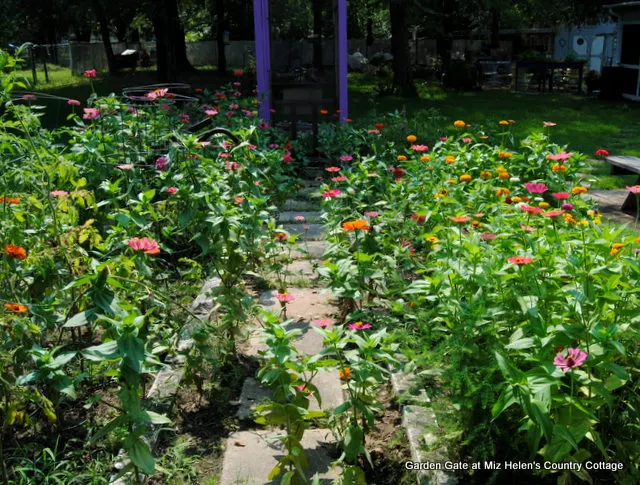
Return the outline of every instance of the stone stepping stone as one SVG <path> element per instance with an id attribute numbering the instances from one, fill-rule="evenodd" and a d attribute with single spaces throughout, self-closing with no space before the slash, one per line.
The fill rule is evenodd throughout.
<path id="1" fill-rule="evenodd" d="M 285 201 L 282 207 L 282 211 L 319 211 L 319 203 L 316 201 L 302 200 L 294 199 L 290 199 Z"/>
<path id="2" fill-rule="evenodd" d="M 239 403 L 239 407 L 236 416 L 240 421 L 252 420 L 257 405 L 262 401 L 268 398 L 270 394 L 268 390 L 261 386 L 256 379 L 249 377 L 244 380 Z"/>
<path id="3" fill-rule="evenodd" d="M 291 257 L 295 259 L 321 259 L 326 251 L 326 242 L 322 240 L 312 241 L 302 241 L 298 243 L 299 249 L 291 251 Z"/>
<path id="4" fill-rule="evenodd" d="M 283 453 L 282 444 L 276 439 L 283 431 L 265 430 L 258 431 L 241 431 L 231 434 L 227 440 L 222 472 L 219 485 L 275 485 L 280 483 L 281 476 L 269 482 L 267 477 Z M 330 431 L 325 429 L 308 429 L 301 440 L 309 462 L 307 477 L 309 481 L 317 471 L 323 485 L 330 485 L 339 475 L 339 471 L 331 468 L 333 445 L 335 441 Z"/>
<path id="5" fill-rule="evenodd" d="M 326 318 L 335 313 L 336 309 L 331 301 L 332 297 L 329 293 L 320 293 L 320 290 L 309 288 L 290 288 L 289 291 L 295 298 L 295 300 L 287 304 L 287 318 L 295 320 L 304 320 L 310 322 L 315 319 Z M 279 313 L 281 306 L 280 302 L 275 297 L 277 290 L 269 290 L 259 294 L 259 302 L 264 308 Z"/>
<path id="6" fill-rule="evenodd" d="M 297 234 L 302 235 L 300 239 L 305 240 L 319 240 L 324 238 L 325 234 L 325 229 L 323 224 L 283 224 L 283 229 L 287 231 L 291 235 Z"/>
<path id="7" fill-rule="evenodd" d="M 279 213 L 279 221 L 282 223 L 289 223 L 300 224 L 305 225 L 313 223 L 320 223 L 321 212 L 317 211 L 284 211 Z M 297 216 L 302 216 L 305 218 L 304 221 L 296 221 L 295 218 Z"/>

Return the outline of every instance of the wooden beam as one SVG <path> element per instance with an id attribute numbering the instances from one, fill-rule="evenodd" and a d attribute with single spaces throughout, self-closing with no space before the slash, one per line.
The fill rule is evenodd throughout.
<path id="1" fill-rule="evenodd" d="M 340 121 L 343 122 L 348 116 L 348 56 L 347 33 L 347 0 L 338 0 L 337 16 L 338 30 L 337 34 L 338 40 L 338 50 L 337 54 L 338 64 L 337 74 L 338 78 L 338 91 L 340 115 Z"/>
<path id="2" fill-rule="evenodd" d="M 255 43 L 256 61 L 257 91 L 258 99 L 261 103 L 259 107 L 259 114 L 262 119 L 266 121 L 270 120 L 271 97 L 270 88 L 271 90 L 270 81 L 271 77 L 270 68 L 270 47 L 269 24 L 269 0 L 253 0 L 254 10 Z"/>

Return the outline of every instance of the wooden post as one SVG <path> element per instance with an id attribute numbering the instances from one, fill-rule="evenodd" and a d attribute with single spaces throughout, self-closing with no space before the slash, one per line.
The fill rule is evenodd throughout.
<path id="1" fill-rule="evenodd" d="M 34 51 L 34 47 L 32 44 L 29 48 L 31 64 L 32 64 L 32 73 L 34 88 L 37 84 L 36 60 Z"/>

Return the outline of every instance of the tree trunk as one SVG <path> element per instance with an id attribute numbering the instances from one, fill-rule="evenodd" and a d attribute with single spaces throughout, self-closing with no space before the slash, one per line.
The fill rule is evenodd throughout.
<path id="1" fill-rule="evenodd" d="M 313 0 L 313 31 L 314 35 L 313 52 L 313 59 L 312 64 L 316 73 L 321 74 L 324 72 L 324 68 L 322 48 L 322 16 L 323 4 L 322 0 Z"/>
<path id="2" fill-rule="evenodd" d="M 109 73 L 114 74 L 117 72 L 117 68 L 110 38 L 110 34 L 107 20 L 104 9 L 99 0 L 93 0 L 93 7 L 100 26 L 101 34 L 102 39 L 107 59 Z"/>
<path id="3" fill-rule="evenodd" d="M 153 23 L 156 38 L 157 60 L 157 73 L 159 82 L 174 82 L 178 80 L 181 71 L 196 71 L 189 62 L 186 56 L 186 46 L 184 38 L 184 31 L 180 23 L 176 0 L 156 0 L 152 5 L 151 19 Z"/>
<path id="4" fill-rule="evenodd" d="M 392 65 L 393 69 L 393 81 L 394 85 L 403 96 L 413 96 L 416 94 L 411 75 L 411 69 L 409 59 L 408 38 L 405 15 L 406 13 L 407 0 L 390 0 L 389 5 L 391 29 L 391 53 L 393 57 Z"/>
<path id="5" fill-rule="evenodd" d="M 216 28 L 217 54 L 217 70 L 219 75 L 227 75 L 227 69 L 226 48 L 224 40 L 224 34 L 227 29 L 224 0 L 214 0 L 213 4 L 214 8 L 214 13 L 216 17 Z"/>
<path id="6" fill-rule="evenodd" d="M 497 9 L 491 9 L 491 30 L 490 45 L 493 50 L 499 48 L 499 41 L 500 19 L 500 11 Z"/>

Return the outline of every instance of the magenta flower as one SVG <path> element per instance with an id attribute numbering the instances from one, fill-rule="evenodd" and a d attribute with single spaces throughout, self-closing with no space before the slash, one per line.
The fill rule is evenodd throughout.
<path id="1" fill-rule="evenodd" d="M 284 293 L 277 293 L 275 296 L 276 299 L 282 303 L 289 303 L 295 300 L 295 296 L 292 294 L 286 292 Z"/>
<path id="2" fill-rule="evenodd" d="M 547 159 L 555 161 L 564 161 L 568 159 L 573 156 L 573 153 L 561 152 L 562 153 L 554 154 L 548 154 L 546 157 Z"/>
<path id="3" fill-rule="evenodd" d="M 97 73 L 96 69 L 92 69 L 90 70 L 85 70 L 83 74 L 84 77 L 92 78 L 96 78 L 97 74 Z"/>
<path id="4" fill-rule="evenodd" d="M 225 169 L 231 171 L 237 170 L 241 170 L 243 168 L 242 165 L 236 162 L 232 161 L 227 161 L 225 164 Z"/>
<path id="5" fill-rule="evenodd" d="M 235 103 L 233 103 L 229 105 L 229 109 L 232 110 L 237 110 L 239 107 L 239 105 Z"/>
<path id="6" fill-rule="evenodd" d="M 38 97 L 34 94 L 24 94 L 22 97 L 22 99 L 30 101 L 32 100 L 36 100 L 37 98 Z"/>
<path id="7" fill-rule="evenodd" d="M 95 119 L 99 117 L 101 113 L 101 110 L 96 108 L 85 108 L 84 107 L 83 112 L 84 110 L 83 119 L 91 120 Z"/>
<path id="8" fill-rule="evenodd" d="M 569 198 L 570 196 L 571 195 L 567 192 L 560 192 L 558 193 L 553 193 L 552 196 L 557 200 L 565 200 Z"/>
<path id="9" fill-rule="evenodd" d="M 574 205 L 570 203 L 564 203 L 561 205 L 561 209 L 565 211 L 571 211 L 574 209 Z"/>
<path id="10" fill-rule="evenodd" d="M 586 352 L 576 348 L 568 348 L 568 356 L 565 357 L 562 353 L 558 353 L 555 358 L 553 363 L 560 369 L 564 372 L 566 372 L 574 368 L 581 366 L 585 361 L 588 356 Z"/>
<path id="11" fill-rule="evenodd" d="M 273 149 L 277 149 L 279 148 L 279 144 L 272 143 L 268 145 L 268 148 Z"/>
<path id="12" fill-rule="evenodd" d="M 551 210 L 553 211 L 549 211 L 542 214 L 543 217 L 554 218 L 559 216 L 563 214 L 565 212 L 561 210 Z"/>
<path id="13" fill-rule="evenodd" d="M 171 187 L 169 187 L 166 189 L 165 190 L 166 193 L 173 194 L 177 193 L 178 189 L 177 187 L 173 186 Z"/>
<path id="14" fill-rule="evenodd" d="M 282 161 L 285 163 L 290 163 L 293 161 L 293 157 L 288 153 L 287 153 L 283 156 Z"/>
<path id="15" fill-rule="evenodd" d="M 378 212 L 374 211 L 366 211 L 368 212 L 364 212 L 364 216 L 372 218 L 375 218 L 379 216 L 380 215 Z"/>
<path id="16" fill-rule="evenodd" d="M 156 159 L 155 164 L 155 168 L 160 171 L 166 171 L 168 168 L 168 160 L 165 156 L 161 156 Z"/>
<path id="17" fill-rule="evenodd" d="M 344 155 L 340 156 L 340 161 L 344 162 L 348 162 L 353 160 L 353 157 L 349 155 Z"/>
<path id="18" fill-rule="evenodd" d="M 341 170 L 341 168 L 339 167 L 332 166 L 330 167 L 325 168 L 326 171 L 332 173 L 340 172 Z"/>
<path id="19" fill-rule="evenodd" d="M 525 188 L 531 193 L 538 193 L 540 194 L 545 192 L 549 189 L 548 188 L 545 184 L 541 183 L 536 183 L 530 182 L 524 184 Z"/>
<path id="20" fill-rule="evenodd" d="M 133 238 L 128 240 L 128 245 L 133 249 L 137 251 L 142 251 L 146 254 L 152 255 L 160 253 L 160 247 L 156 241 L 147 237 L 142 238 Z"/>
<path id="21" fill-rule="evenodd" d="M 322 194 L 322 197 L 326 199 L 339 196 L 341 194 L 341 190 L 337 189 L 330 189 Z"/>
<path id="22" fill-rule="evenodd" d="M 429 147 L 425 145 L 419 144 L 415 144 L 417 145 L 412 145 L 410 148 L 416 152 L 425 152 L 429 150 Z"/>
<path id="23" fill-rule="evenodd" d="M 484 233 L 480 236 L 482 240 L 495 240 L 497 237 L 497 235 L 492 233 Z"/>
<path id="24" fill-rule="evenodd" d="M 362 330 L 372 328 L 372 325 L 368 323 L 364 323 L 360 321 L 347 325 L 349 329 L 358 330 Z"/>
<path id="25" fill-rule="evenodd" d="M 635 194 L 636 194 L 640 193 L 640 185 L 636 185 L 634 186 L 626 186 L 626 189 Z"/>
<path id="26" fill-rule="evenodd" d="M 51 191 L 50 194 L 52 196 L 66 197 L 70 194 L 69 193 L 63 190 L 53 190 L 55 191 Z"/>
<path id="27" fill-rule="evenodd" d="M 208 117 L 212 117 L 217 115 L 218 113 L 218 111 L 214 109 L 207 109 L 209 110 L 205 110 L 205 115 Z"/>
<path id="28" fill-rule="evenodd" d="M 230 158 L 232 155 L 229 153 L 225 152 L 221 152 L 220 154 L 219 152 L 219 157 L 224 158 Z"/>
<path id="29" fill-rule="evenodd" d="M 342 175 L 340 176 L 339 176 L 331 178 L 331 181 L 336 183 L 343 182 L 348 180 L 346 176 Z"/>
<path id="30" fill-rule="evenodd" d="M 67 102 L 68 105 L 76 106 L 80 106 L 80 104 L 81 104 L 79 100 L 72 99 L 68 99 Z"/>
<path id="31" fill-rule="evenodd" d="M 439 137 L 440 141 L 448 141 L 448 137 L 440 137 L 440 139 Z"/>
<path id="32" fill-rule="evenodd" d="M 260 122 L 258 125 L 259 128 L 262 129 L 267 129 L 269 128 L 269 124 L 266 122 Z"/>
<path id="33" fill-rule="evenodd" d="M 318 320 L 313 320 L 312 323 L 313 324 L 320 327 L 326 327 L 330 326 L 333 322 L 333 320 L 329 319 L 316 319 Z"/>

